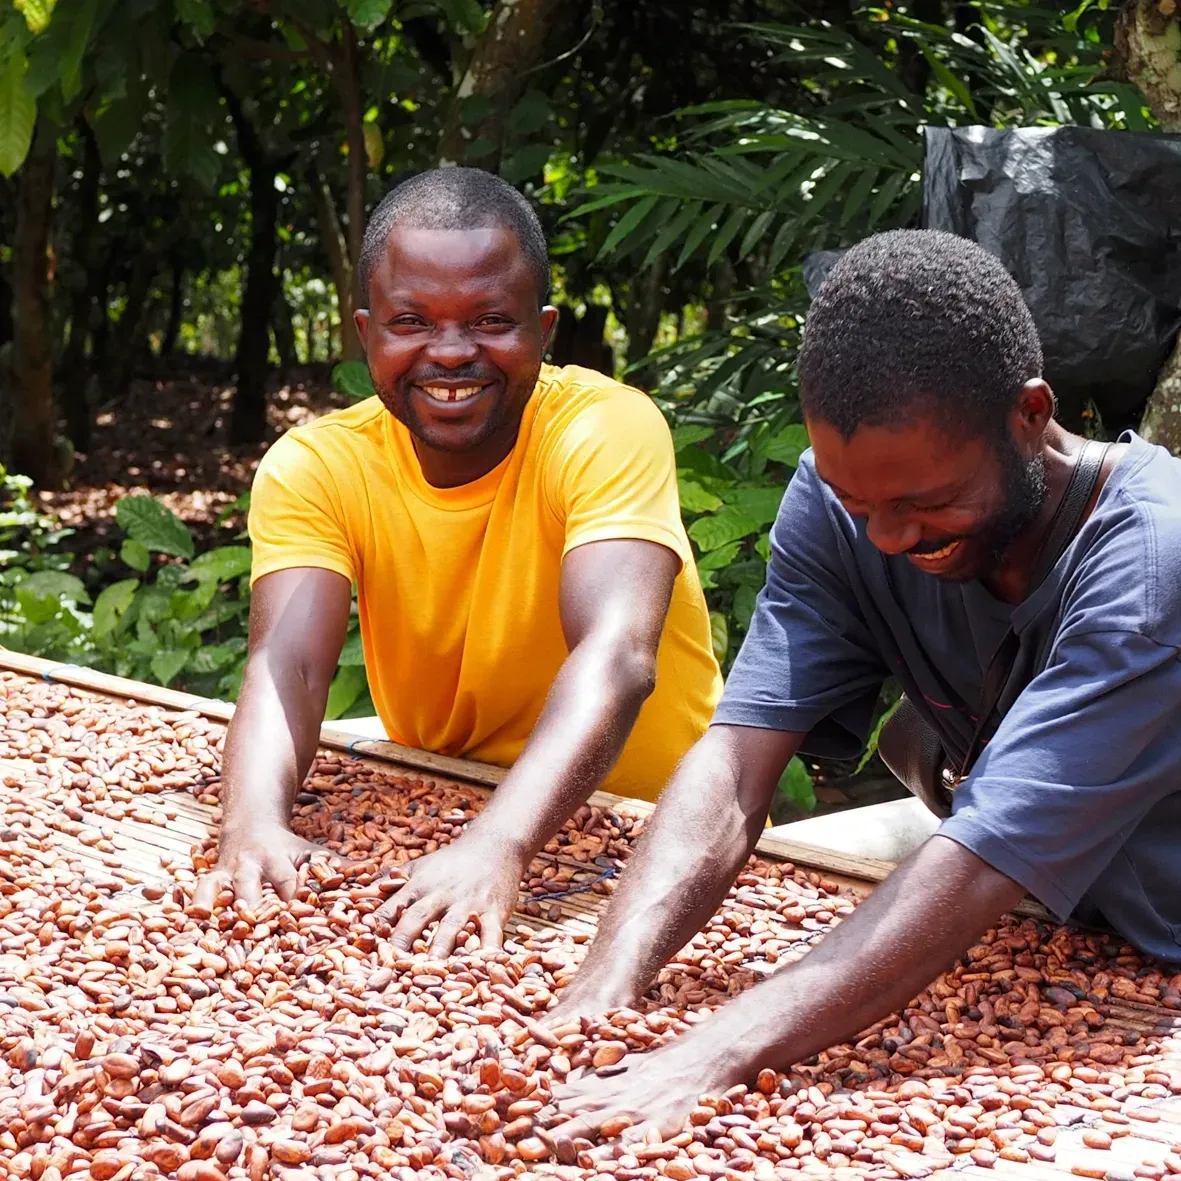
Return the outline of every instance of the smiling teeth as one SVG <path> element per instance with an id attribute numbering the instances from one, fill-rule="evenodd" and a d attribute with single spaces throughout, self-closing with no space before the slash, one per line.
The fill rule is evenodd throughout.
<path id="1" fill-rule="evenodd" d="M 920 561 L 938 561 L 950 555 L 960 543 L 956 541 L 951 543 L 939 550 L 925 554 L 912 555 Z"/>
<path id="2" fill-rule="evenodd" d="M 443 402 L 455 402 L 467 400 L 481 391 L 480 385 L 454 389 L 430 386 L 422 387 L 429 397 L 435 400 Z"/>

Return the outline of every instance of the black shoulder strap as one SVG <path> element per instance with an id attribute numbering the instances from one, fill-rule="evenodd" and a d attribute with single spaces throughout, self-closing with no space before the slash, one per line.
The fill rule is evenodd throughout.
<path id="1" fill-rule="evenodd" d="M 1052 519 L 1040 559 L 1030 583 L 1029 593 L 1033 592 L 1044 580 L 1064 553 L 1080 527 L 1088 504 L 1097 485 L 1110 445 L 1088 440 L 1083 446 L 1076 459 L 1067 488 Z M 1008 628 L 986 670 L 982 688 L 982 706 L 973 737 L 961 767 L 960 778 L 966 776 L 976 758 L 987 730 L 1011 675 L 1019 649 L 1019 641 L 1015 632 Z"/>

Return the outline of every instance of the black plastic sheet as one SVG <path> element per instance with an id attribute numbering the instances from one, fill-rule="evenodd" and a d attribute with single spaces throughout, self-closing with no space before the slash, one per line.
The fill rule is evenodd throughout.
<path id="1" fill-rule="evenodd" d="M 1174 343 L 1181 320 L 1181 136 L 1126 133 L 1079 127 L 1002 130 L 973 127 L 927 129 L 923 224 L 928 228 L 947 230 L 972 239 L 1000 258 L 1022 288 L 1038 328 L 1046 358 L 1046 377 L 1058 395 L 1065 418 L 1075 418 L 1090 398 L 1111 427 L 1135 422 Z"/>
<path id="2" fill-rule="evenodd" d="M 1063 421 L 1076 426 L 1088 401 L 1094 402 L 1109 429 L 1135 425 L 1181 327 L 1181 136 L 1125 133 L 1078 127 L 1001 130 L 972 127 L 927 129 L 923 226 L 950 231 L 975 241 L 997 256 L 1019 283 L 1036 322 L 1046 357 L 1046 377 L 1058 395 Z M 843 250 L 811 254 L 803 263 L 804 280 L 813 297 Z"/>

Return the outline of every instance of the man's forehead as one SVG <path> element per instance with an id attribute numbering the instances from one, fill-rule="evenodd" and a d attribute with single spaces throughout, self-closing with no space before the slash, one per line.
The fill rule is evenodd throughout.
<path id="1" fill-rule="evenodd" d="M 961 487 L 967 474 L 978 467 L 983 451 L 979 440 L 953 440 L 934 424 L 919 421 L 898 427 L 862 426 L 846 439 L 840 431 L 826 423 L 808 422 L 817 474 L 835 490 L 864 499 L 930 499 Z"/>

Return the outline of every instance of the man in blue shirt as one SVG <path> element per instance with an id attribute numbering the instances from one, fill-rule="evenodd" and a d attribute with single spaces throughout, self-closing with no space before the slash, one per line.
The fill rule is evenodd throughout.
<path id="1" fill-rule="evenodd" d="M 1059 916 L 1103 921 L 1149 953 L 1181 961 L 1181 742 L 1176 733 L 1181 682 L 1181 462 L 1129 433 L 1108 448 L 1078 529 L 1047 573 L 1041 569 L 1085 441 L 1057 425 L 1035 326 L 1015 283 L 995 258 L 965 240 L 927 230 L 877 235 L 845 254 L 810 310 L 799 366 L 802 405 L 812 442 L 786 492 L 773 532 L 766 585 L 712 726 L 679 767 L 555 1017 L 628 1006 L 713 913 L 756 843 L 780 774 L 795 752 L 848 756 L 862 748 L 881 681 L 893 673 L 954 758 L 975 748 L 989 667 L 1001 640 L 1014 651 L 1002 719 L 953 795 L 952 813 L 938 831 L 813 951 L 617 1076 L 579 1081 L 558 1097 L 570 1120 L 554 1134 L 578 1137 L 616 1114 L 675 1130 L 699 1094 L 720 1092 L 767 1066 L 783 1069 L 855 1034 L 907 1003 L 1029 891 Z"/>

